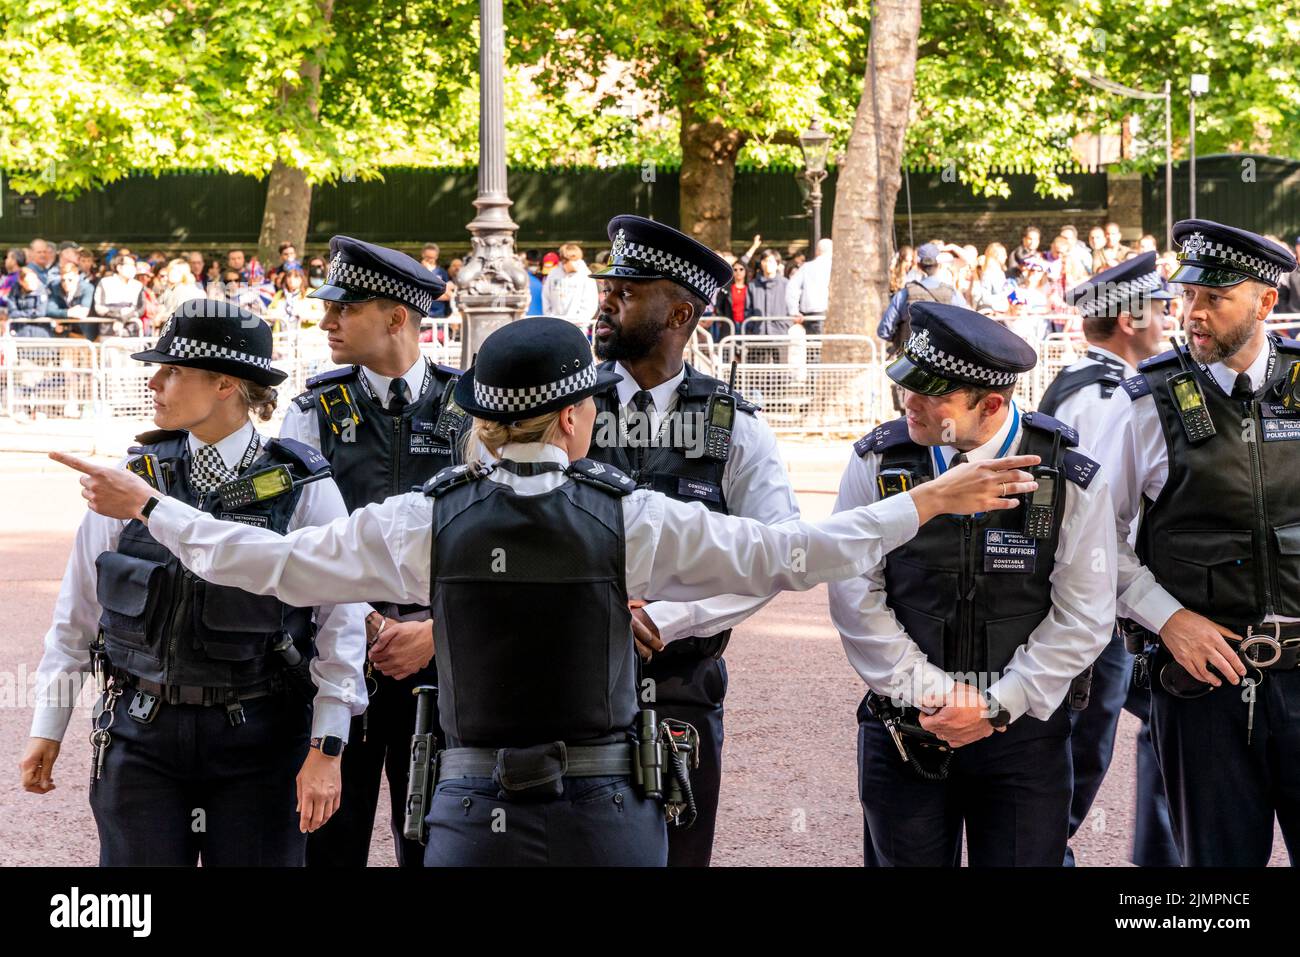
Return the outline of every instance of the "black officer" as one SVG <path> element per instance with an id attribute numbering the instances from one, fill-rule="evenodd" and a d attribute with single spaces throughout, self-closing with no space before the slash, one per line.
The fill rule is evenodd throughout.
<path id="1" fill-rule="evenodd" d="M 280 433 L 318 448 L 328 460 L 349 511 L 417 487 L 458 459 L 454 450 L 468 420 L 449 398 L 460 371 L 429 362 L 420 352 L 420 324 L 444 290 L 442 281 L 405 253 L 338 235 L 330 243 L 330 262 L 325 284 L 309 293 L 328 302 L 319 328 L 327 335 L 333 361 L 349 365 L 311 377 L 285 417 Z M 390 822 L 399 866 L 422 866 L 423 847 L 403 837 L 403 814 L 416 701 L 411 691 L 420 684 L 436 684 L 432 624 L 425 604 L 397 605 L 377 601 L 367 618 L 369 645 L 366 675 L 370 702 L 365 715 L 355 719 L 343 757 L 343 799 L 339 812 L 307 841 L 308 866 L 366 866 L 382 778 L 386 772 L 390 793 Z"/>
<path id="2" fill-rule="evenodd" d="M 592 334 L 602 370 L 618 373 L 622 380 L 595 396 L 598 416 L 590 457 L 625 470 L 637 484 L 684 502 L 698 502 L 717 513 L 741 515 L 771 524 L 799 517 L 798 507 L 772 431 L 757 414 L 758 408 L 731 390 L 726 382 L 701 373 L 682 359 L 705 306 L 731 277 L 730 266 L 712 251 L 669 226 L 625 214 L 611 219 L 607 230 L 613 246 L 608 266 L 594 275 L 601 287 L 600 311 Z M 733 629 L 768 601 L 731 595 L 692 602 L 657 602 L 633 609 L 633 628 L 649 649 L 657 641 L 667 645 L 641 667 L 642 700 L 666 716 L 691 723 L 700 733 L 702 760 L 693 780 L 698 816 L 693 827 L 669 830 L 669 866 L 708 866 L 711 855 L 722 771 L 723 703 L 729 678 L 722 655 Z"/>
<path id="3" fill-rule="evenodd" d="M 1166 289 L 1156 267 L 1156 253 L 1147 252 L 1096 274 L 1067 292 L 1067 299 L 1079 310 L 1088 347 L 1084 357 L 1057 375 L 1038 404 L 1038 410 L 1074 427 L 1085 445 L 1095 449 L 1107 402 L 1122 380 L 1136 374 L 1138 363 L 1159 353 L 1165 341 L 1167 304 L 1175 296 Z M 1070 828 L 1072 838 L 1087 816 L 1110 763 L 1121 708 L 1129 711 L 1141 721 L 1136 747 L 1137 789 L 1132 859 L 1138 866 L 1177 866 L 1179 862 L 1169 823 L 1168 810 L 1147 724 L 1150 690 L 1132 686 L 1133 656 L 1126 649 L 1118 630 L 1083 681 L 1071 718 L 1071 746 L 1074 781 Z M 1073 851 L 1067 848 L 1066 865 L 1074 865 Z"/>
<path id="4" fill-rule="evenodd" d="M 1020 511 L 938 519 L 867 574 L 830 585 L 831 612 L 850 659 L 870 689 L 859 710 L 860 793 L 870 842 L 866 862 L 887 865 L 956 865 L 964 828 L 971 865 L 1059 865 L 1064 857 L 1070 802 L 1069 721 L 1063 703 L 1072 680 L 1096 658 L 1113 629 L 1114 540 L 1108 491 L 1095 462 L 1080 450 L 1073 429 L 1039 413 L 1022 413 L 1012 398 L 1017 375 L 1033 367 L 1036 354 L 1023 340 L 993 320 L 958 306 L 919 302 L 911 306 L 913 332 L 887 374 L 904 389 L 905 417 L 885 423 L 856 443 L 840 488 L 836 510 L 878 502 L 920 487 L 959 463 L 1003 456 L 1013 449 L 1040 456 L 1037 492 Z"/>
<path id="5" fill-rule="evenodd" d="M 97 674 L 103 695 L 94 715 L 94 760 L 90 796 L 101 842 L 101 865 L 132 865 L 303 865 L 305 832 L 319 827 L 339 805 L 339 756 L 329 742 L 346 739 L 350 717 L 364 707 L 361 668 L 364 651 L 363 609 L 322 596 L 318 608 L 295 606 L 205 578 L 199 565 L 185 569 L 152 535 L 140 516 L 124 522 L 89 513 L 79 529 L 45 645 L 31 743 L 23 762 L 23 786 L 40 794 L 54 787 L 50 774 L 85 671 Z M 347 515 L 322 455 L 294 439 L 262 439 L 249 420 L 250 410 L 268 420 L 275 406 L 275 389 L 286 374 L 271 367 L 272 333 L 260 319 L 233 305 L 201 298 L 178 306 L 154 348 L 133 357 L 160 366 L 150 381 L 158 430 L 140 436 L 122 475 L 143 474 L 151 493 L 213 517 L 215 525 L 252 525 L 272 536 Z"/>
<path id="6" fill-rule="evenodd" d="M 1143 658 L 1151 688 L 1151 731 L 1168 798 L 1174 833 L 1184 865 L 1265 865 L 1270 858 L 1276 814 L 1293 859 L 1300 844 L 1300 783 L 1293 758 L 1300 746 L 1300 671 L 1300 490 L 1294 478 L 1300 465 L 1300 343 L 1268 333 L 1264 323 L 1277 300 L 1277 285 L 1297 264 L 1288 250 L 1255 233 L 1203 220 L 1176 223 L 1173 237 L 1181 244 L 1180 267 L 1170 280 L 1182 285 L 1185 344 L 1143 363 L 1112 400 L 1100 432 L 1099 457 L 1114 478 L 1116 521 L 1122 537 L 1140 514 L 1136 550 L 1120 542 L 1118 607 L 1152 652 Z"/>
<path id="7" fill-rule="evenodd" d="M 110 515 L 148 512 L 151 532 L 211 578 L 239 581 L 294 602 L 310 594 L 416 602 L 428 595 L 436 626 L 440 720 L 447 747 L 438 756 L 436 789 L 428 815 L 427 864 L 665 864 L 667 853 L 664 807 L 651 783 L 667 775 L 682 780 L 662 736 L 664 720 L 638 709 L 629 598 L 689 601 L 720 592 L 763 596 L 781 588 L 807 588 L 829 576 L 862 573 L 938 512 L 1015 508 L 1010 496 L 1035 488 L 1027 473 L 1010 469 L 1036 463 L 1034 456 L 967 465 L 904 495 L 815 524 L 794 521 L 775 526 L 713 512 L 642 489 L 616 467 L 584 459 L 597 413 L 590 397 L 610 385 L 615 375 L 598 370 L 585 337 L 568 321 L 538 316 L 513 323 L 491 334 L 455 390 L 458 403 L 475 417 L 473 439 L 499 457 L 495 465 L 453 466 L 414 492 L 369 505 L 328 527 L 283 539 L 257 528 L 216 521 L 172 499 L 154 505 L 151 488 L 128 476 L 57 453 L 53 457 L 85 472 L 91 507 Z M 690 814 L 689 799 L 670 808 Z"/>

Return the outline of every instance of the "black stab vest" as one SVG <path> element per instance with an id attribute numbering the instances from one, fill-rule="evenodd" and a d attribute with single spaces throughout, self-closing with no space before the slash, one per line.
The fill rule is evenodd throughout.
<path id="1" fill-rule="evenodd" d="M 968 682 L 984 688 L 1002 674 L 1017 650 L 1051 610 L 1051 577 L 1065 508 L 1066 480 L 1086 487 L 1097 471 L 1096 463 L 1076 451 L 1076 431 L 1041 413 L 1022 413 L 1017 454 L 1039 454 L 1044 464 L 1051 464 L 1054 433 L 1062 431 L 1057 501 L 1051 539 L 1024 539 L 1024 508 L 994 511 L 978 516 L 941 515 L 922 526 L 914 538 L 888 554 L 885 561 L 886 602 L 903 628 L 933 664 L 953 675 L 966 675 Z M 860 455 L 881 453 L 880 469 L 906 468 L 917 482 L 933 478 L 931 449 L 911 442 L 904 418 L 886 423 L 854 445 Z"/>
<path id="2" fill-rule="evenodd" d="M 424 486 L 433 499 L 432 611 L 435 631 L 440 723 L 450 747 L 523 747 L 560 740 L 570 744 L 621 739 L 632 727 L 638 707 L 635 686 L 636 661 L 626 585 L 622 497 L 634 489 L 631 480 L 614 469 L 583 458 L 565 470 L 570 480 L 550 492 L 525 496 L 464 466 L 446 470 Z"/>
<path id="3" fill-rule="evenodd" d="M 146 524 L 135 519 L 126 524 L 115 549 L 97 557 L 97 595 L 101 610 L 100 626 L 112 666 L 159 684 L 241 689 L 268 680 L 283 667 L 281 658 L 270 650 L 286 632 L 306 658 L 314 656 L 312 609 L 290 607 L 274 597 L 256 595 L 237 588 L 214 585 L 197 576 L 152 537 Z M 256 525 L 284 535 L 301 494 L 298 488 L 268 500 L 229 511 L 220 505 L 215 492 L 200 497 L 189 485 L 190 456 L 186 432 L 157 431 L 141 435 L 131 454 L 153 453 L 170 479 L 167 494 L 221 518 Z M 328 468 L 316 450 L 294 441 L 265 439 L 257 457 L 241 475 L 279 464 L 288 464 L 297 480 Z"/>
<path id="4" fill-rule="evenodd" d="M 1037 412 L 1054 417 L 1061 404 L 1073 394 L 1093 384 L 1101 384 L 1101 398 L 1108 399 L 1123 379 L 1123 367 L 1117 365 L 1103 357 L 1090 352 L 1088 357 L 1096 359 L 1095 363 L 1076 369 L 1062 369 L 1046 390 L 1037 405 Z"/>
<path id="5" fill-rule="evenodd" d="M 1172 351 L 1147 361 L 1123 386 L 1134 402 L 1154 400 L 1168 449 L 1169 475 L 1156 501 L 1146 501 L 1137 541 L 1137 554 L 1165 589 L 1185 607 L 1226 625 L 1258 624 L 1268 613 L 1300 618 L 1300 413 L 1284 407 L 1275 387 L 1288 377 L 1292 363 L 1300 359 L 1300 343 L 1271 336 L 1276 350 L 1273 376 L 1249 403 L 1232 399 L 1199 364 L 1187 357 L 1217 431 L 1214 436 L 1192 444 L 1184 431 L 1166 379 L 1183 368 Z"/>
<path id="6" fill-rule="evenodd" d="M 643 469 L 636 472 L 630 449 L 621 443 L 619 430 L 608 426 L 619 421 L 621 410 L 617 388 L 613 386 L 594 396 L 598 416 L 589 455 L 594 460 L 613 465 L 633 478 L 639 487 L 649 488 L 679 501 L 700 503 L 713 512 L 730 514 L 723 490 L 723 479 L 726 463 L 703 457 L 687 457 L 686 431 L 668 428 L 662 435 L 679 442 L 648 448 Z M 728 388 L 724 381 L 702 374 L 687 362 L 683 380 L 678 386 L 675 412 L 688 421 L 703 424 L 706 420 L 709 397 Z M 688 637 L 672 642 L 658 658 L 682 654 L 721 657 L 731 635 L 729 629 L 716 635 Z M 737 412 L 752 415 L 759 410 L 757 406 L 735 394 Z M 600 369 L 612 371 L 617 363 L 610 361 L 601 364 Z"/>

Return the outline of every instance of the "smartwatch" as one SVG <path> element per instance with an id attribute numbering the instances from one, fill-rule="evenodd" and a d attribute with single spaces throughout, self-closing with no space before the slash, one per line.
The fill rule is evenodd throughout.
<path id="1" fill-rule="evenodd" d="M 141 508 L 140 513 L 143 518 L 147 520 L 154 509 L 159 503 L 160 499 L 156 496 L 150 496 L 145 505 Z"/>
<path id="2" fill-rule="evenodd" d="M 987 702 L 989 714 L 988 719 L 991 726 L 996 729 L 1003 728 L 1009 725 L 1011 718 L 1010 714 L 993 695 L 986 693 L 985 696 Z"/>
<path id="3" fill-rule="evenodd" d="M 344 741 L 340 736 L 334 735 L 326 735 L 322 737 L 313 737 L 310 742 L 310 747 L 318 750 L 323 754 L 330 757 L 337 757 L 342 753 L 344 746 Z"/>

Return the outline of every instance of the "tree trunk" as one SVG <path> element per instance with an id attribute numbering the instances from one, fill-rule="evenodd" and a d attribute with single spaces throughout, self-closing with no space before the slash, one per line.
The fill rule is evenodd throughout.
<path id="1" fill-rule="evenodd" d="M 700 101 L 703 81 L 700 73 L 689 65 L 684 65 L 681 93 L 679 100 L 680 124 L 679 140 L 682 153 L 680 176 L 680 229 L 712 250 L 728 250 L 731 243 L 732 198 L 737 157 L 746 137 L 742 132 L 730 127 L 722 118 L 698 113 L 694 104 Z"/>
<path id="2" fill-rule="evenodd" d="M 278 245 L 283 242 L 293 243 L 300 256 L 305 258 L 305 246 L 311 206 L 312 186 L 303 172 L 277 159 L 271 170 L 258 244 L 258 255 L 263 265 L 279 264 Z M 298 72 L 305 82 L 309 110 L 314 120 L 319 114 L 320 78 L 320 59 L 324 50 L 317 52 L 317 56 L 304 58 Z M 318 5 L 323 22 L 328 23 L 332 16 L 334 0 L 319 0 Z"/>
<path id="3" fill-rule="evenodd" d="M 826 332 L 874 336 L 876 326 L 888 302 L 888 271 L 893 250 L 893 213 L 901 180 L 902 154 L 914 84 L 921 7 L 920 0 L 875 0 L 870 33 L 868 67 L 844 162 L 838 176 L 832 229 L 835 246 L 831 276 Z M 863 362 L 871 360 L 869 348 L 828 341 L 823 352 L 824 361 Z"/>

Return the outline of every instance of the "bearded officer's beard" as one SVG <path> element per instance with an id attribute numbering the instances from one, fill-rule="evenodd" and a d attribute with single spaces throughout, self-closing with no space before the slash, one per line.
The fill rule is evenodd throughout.
<path id="1" fill-rule="evenodd" d="M 1224 361 L 1234 355 L 1249 342 L 1255 332 L 1255 313 L 1253 309 L 1248 318 L 1238 326 L 1231 329 L 1224 335 L 1217 335 L 1207 328 L 1203 331 L 1211 337 L 1209 346 L 1199 347 L 1189 336 L 1189 349 L 1196 360 L 1206 365 Z"/>
<path id="2" fill-rule="evenodd" d="M 646 357 L 657 348 L 666 331 L 666 326 L 652 327 L 645 325 L 630 330 L 621 324 L 617 326 L 610 324 L 611 334 L 603 339 L 595 339 L 595 353 L 600 360 L 632 361 Z"/>

